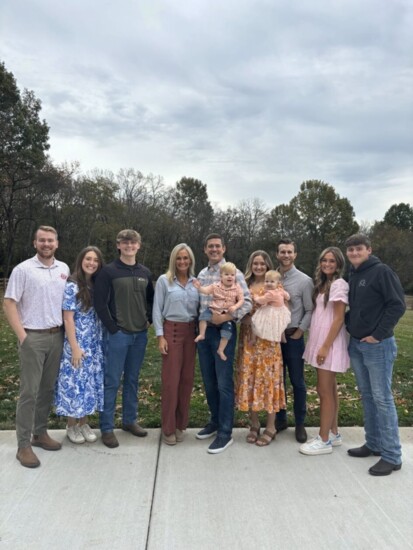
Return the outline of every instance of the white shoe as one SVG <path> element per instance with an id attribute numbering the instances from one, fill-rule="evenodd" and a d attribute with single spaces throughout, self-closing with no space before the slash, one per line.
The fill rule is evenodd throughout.
<path id="1" fill-rule="evenodd" d="M 317 437 L 306 443 L 300 446 L 299 452 L 306 455 L 312 455 L 327 454 L 332 453 L 332 444 L 330 440 L 326 442 L 323 441 L 319 435 Z"/>
<path id="2" fill-rule="evenodd" d="M 66 431 L 67 436 L 70 441 L 75 444 L 81 444 L 85 442 L 85 438 L 81 432 L 78 425 L 73 425 L 75 426 L 67 426 Z"/>
<path id="3" fill-rule="evenodd" d="M 79 426 L 80 431 L 84 438 L 88 443 L 92 443 L 96 441 L 97 437 L 88 424 L 84 424 Z"/>
<path id="4" fill-rule="evenodd" d="M 329 433 L 329 438 L 331 442 L 333 447 L 337 447 L 342 445 L 342 437 L 340 433 L 338 431 L 335 435 L 331 430 Z"/>

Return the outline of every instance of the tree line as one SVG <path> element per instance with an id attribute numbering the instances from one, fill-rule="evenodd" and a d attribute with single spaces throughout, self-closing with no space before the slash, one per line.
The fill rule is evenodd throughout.
<path id="1" fill-rule="evenodd" d="M 59 257 L 71 265 L 80 249 L 89 244 L 99 246 L 108 262 L 116 253 L 115 238 L 119 229 L 132 228 L 142 234 L 143 244 L 139 258 L 157 277 L 166 270 L 171 249 L 178 243 L 185 242 L 194 250 L 198 270 L 205 264 L 203 249 L 204 237 L 211 232 L 218 232 L 224 237 L 227 247 L 226 257 L 243 270 L 251 251 L 264 248 L 274 257 L 276 242 L 283 237 L 295 239 L 299 252 L 296 266 L 312 276 L 320 250 L 330 245 L 342 247 L 347 236 L 361 230 L 371 237 L 375 254 L 397 271 L 406 292 L 413 294 L 413 207 L 404 203 L 392 205 L 381 221 L 362 227 L 356 222 L 354 210 L 348 199 L 337 194 L 333 186 L 320 180 L 304 180 L 297 195 L 287 204 L 281 204 L 270 210 L 259 198 L 239 202 L 225 209 L 213 207 L 208 196 L 207 184 L 193 177 L 183 177 L 173 186 L 166 186 L 159 175 L 145 175 L 135 169 L 122 169 L 116 174 L 98 169 L 86 174 L 80 172 L 78 164 L 57 166 L 48 155 L 49 126 L 40 117 L 41 103 L 30 90 L 19 91 L 13 74 L 0 64 L 0 267 L 2 277 L 7 277 L 14 265 L 34 254 L 32 245 L 33 233 L 37 226 L 44 224 L 55 226 L 59 235 Z"/>

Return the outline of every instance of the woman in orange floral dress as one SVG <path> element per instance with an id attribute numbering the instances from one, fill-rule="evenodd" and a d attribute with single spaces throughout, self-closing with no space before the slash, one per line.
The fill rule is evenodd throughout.
<path id="1" fill-rule="evenodd" d="M 246 439 L 248 443 L 254 443 L 260 447 L 269 445 L 276 435 L 275 424 L 275 413 L 286 407 L 283 377 L 283 368 L 281 348 L 279 342 L 273 342 L 256 337 L 252 334 L 251 317 L 259 306 L 255 303 L 253 311 L 242 319 L 236 365 L 236 406 L 240 411 L 250 411 L 251 426 Z M 264 251 L 259 250 L 252 253 L 247 264 L 245 278 L 252 297 L 264 295 L 264 287 L 265 273 L 273 268 L 269 255 Z M 260 422 L 258 416 L 258 411 L 267 411 L 267 417 L 266 428 L 260 437 Z"/>

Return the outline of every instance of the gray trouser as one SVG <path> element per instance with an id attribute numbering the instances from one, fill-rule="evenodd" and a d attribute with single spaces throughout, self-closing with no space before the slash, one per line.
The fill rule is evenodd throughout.
<path id="1" fill-rule="evenodd" d="M 44 333 L 28 332 L 26 338 L 19 347 L 20 369 L 20 390 L 16 413 L 16 431 L 18 447 L 22 448 L 30 445 L 31 434 L 38 435 L 46 432 L 48 416 L 54 397 L 55 384 L 59 368 L 63 345 L 63 330 L 55 333 Z"/>

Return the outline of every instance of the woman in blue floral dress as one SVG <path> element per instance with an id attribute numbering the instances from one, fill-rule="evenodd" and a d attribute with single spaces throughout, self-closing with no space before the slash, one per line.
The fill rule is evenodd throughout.
<path id="1" fill-rule="evenodd" d="M 64 348 L 57 383 L 55 404 L 57 414 L 67 416 L 67 435 L 70 441 L 77 444 L 96 441 L 97 437 L 88 424 L 88 415 L 103 409 L 103 385 L 104 381 L 103 366 L 103 345 L 102 326 L 92 305 L 93 280 L 96 273 L 101 269 L 103 262 L 102 255 L 99 249 L 93 246 L 88 246 L 81 251 L 76 260 L 74 273 L 70 276 L 66 285 L 63 303 L 63 315 L 65 330 Z"/>

